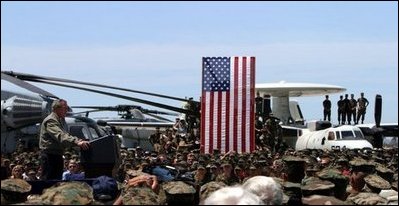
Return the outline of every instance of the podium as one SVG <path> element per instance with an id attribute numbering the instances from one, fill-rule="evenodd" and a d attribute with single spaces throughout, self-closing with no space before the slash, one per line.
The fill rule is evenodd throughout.
<path id="1" fill-rule="evenodd" d="M 120 160 L 119 146 L 117 145 L 116 136 L 109 135 L 107 136 L 101 137 L 90 141 L 90 146 L 88 150 L 81 150 L 81 164 L 84 168 L 85 174 L 85 178 L 93 178 L 104 175 L 111 177 L 115 177 L 116 171 L 119 166 Z"/>

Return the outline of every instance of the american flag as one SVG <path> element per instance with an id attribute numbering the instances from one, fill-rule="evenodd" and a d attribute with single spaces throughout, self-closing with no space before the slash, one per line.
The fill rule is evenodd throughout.
<path id="1" fill-rule="evenodd" d="M 255 57 L 203 57 L 202 63 L 203 68 L 202 81 L 201 114 L 201 152 L 206 153 L 211 153 L 217 148 L 221 153 L 225 153 L 229 151 L 235 151 L 239 153 L 250 152 L 255 149 L 254 109 L 255 87 Z"/>

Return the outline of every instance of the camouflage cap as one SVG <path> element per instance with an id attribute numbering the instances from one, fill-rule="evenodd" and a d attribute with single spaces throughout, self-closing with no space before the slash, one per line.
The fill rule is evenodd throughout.
<path id="1" fill-rule="evenodd" d="M 185 183 L 186 182 L 180 181 L 171 181 L 166 183 L 163 185 L 164 191 L 165 189 L 166 194 L 194 194 L 196 191 L 194 187 Z"/>
<path id="2" fill-rule="evenodd" d="M 381 177 L 388 181 L 388 182 L 392 182 L 393 181 L 394 173 L 392 170 L 380 164 L 378 164 L 376 168 L 377 174 Z"/>
<path id="3" fill-rule="evenodd" d="M 346 202 L 358 205 L 386 205 L 388 201 L 384 198 L 374 193 L 363 192 L 353 196 L 349 196 L 346 201 Z"/>
<path id="4" fill-rule="evenodd" d="M 126 205 L 157 205 L 159 204 L 159 200 L 158 196 L 151 188 L 144 186 L 140 187 L 128 187 L 123 190 L 122 193 L 123 204 Z"/>
<path id="5" fill-rule="evenodd" d="M 338 169 L 332 168 L 326 168 L 317 173 L 317 175 L 320 179 L 325 180 L 348 180 L 348 178 L 346 176 L 342 175 L 340 171 Z"/>
<path id="6" fill-rule="evenodd" d="M 398 182 L 397 181 L 393 181 L 391 185 L 394 190 L 398 191 Z"/>
<path id="7" fill-rule="evenodd" d="M 92 188 L 85 182 L 71 181 L 73 182 L 61 182 L 45 190 L 41 196 L 41 200 L 46 204 L 63 205 L 85 205 L 90 204 L 94 201 Z"/>
<path id="8" fill-rule="evenodd" d="M 22 179 L 14 178 L 8 178 L 10 179 L 2 180 L 1 183 L 1 190 L 20 193 L 25 193 L 30 192 L 30 191 L 32 187 L 28 182 Z"/>
<path id="9" fill-rule="evenodd" d="M 221 182 L 211 181 L 201 186 L 200 191 L 200 201 L 202 201 L 206 199 L 208 197 L 214 192 L 219 189 L 228 186 L 225 183 Z"/>
<path id="10" fill-rule="evenodd" d="M 368 173 L 373 173 L 375 168 L 375 164 L 370 161 L 367 161 L 361 158 L 354 158 L 354 159 L 349 162 L 349 163 L 354 171 L 360 171 Z"/>
<path id="11" fill-rule="evenodd" d="M 327 195 L 327 196 L 331 195 L 332 191 L 335 186 L 334 183 L 331 182 L 326 180 L 322 180 L 318 178 L 313 178 L 309 181 L 307 181 L 305 185 L 301 186 L 302 191 L 304 196 L 308 196 L 316 194 L 321 195 Z"/>
<path id="12" fill-rule="evenodd" d="M 368 187 L 372 190 L 383 190 L 390 189 L 391 187 L 390 183 L 379 176 L 374 174 L 373 174 L 365 177 L 364 179 Z"/>
<path id="13" fill-rule="evenodd" d="M 285 161 L 288 164 L 294 164 L 298 163 L 301 164 L 306 162 L 306 160 L 302 158 L 296 156 L 288 155 L 290 156 L 285 156 L 282 158 L 284 162 Z"/>
<path id="14" fill-rule="evenodd" d="M 284 182 L 283 185 L 283 191 L 286 195 L 290 196 L 296 194 L 302 196 L 302 193 L 301 184 L 297 183 L 289 182 Z"/>
<path id="15" fill-rule="evenodd" d="M 320 179 L 325 180 L 331 181 L 335 185 L 334 190 L 334 196 L 340 199 L 346 194 L 346 189 L 349 182 L 349 178 L 343 175 L 342 174 L 338 169 L 331 168 L 327 168 L 317 173 L 317 175 Z"/>
<path id="16" fill-rule="evenodd" d="M 139 170 L 136 170 L 130 169 L 125 173 L 131 178 L 143 175 L 150 175 L 147 173 L 143 172 Z"/>

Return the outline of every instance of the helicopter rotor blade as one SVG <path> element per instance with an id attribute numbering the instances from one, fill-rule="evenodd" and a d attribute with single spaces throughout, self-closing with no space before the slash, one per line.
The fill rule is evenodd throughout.
<path id="1" fill-rule="evenodd" d="M 173 121 L 168 119 L 154 114 L 146 113 L 146 115 L 148 115 L 157 119 L 169 122 L 173 122 Z"/>
<path id="2" fill-rule="evenodd" d="M 161 115 L 166 115 L 175 116 L 179 116 L 179 114 L 177 113 L 173 113 L 161 111 L 155 110 L 142 109 L 141 111 L 146 114 L 150 114 Z"/>
<path id="3" fill-rule="evenodd" d="M 117 107 L 107 106 L 71 106 L 71 108 L 89 109 L 94 109 L 100 111 L 117 111 L 118 109 Z"/>
<path id="4" fill-rule="evenodd" d="M 192 111 L 180 108 L 167 105 L 150 101 L 141 99 L 113 93 L 96 90 L 87 88 L 69 85 L 65 84 L 57 83 L 49 81 L 36 79 L 34 80 L 30 80 L 31 81 L 48 84 L 56 85 L 58 86 L 72 88 L 87 91 L 106 95 L 128 100 L 145 104 L 165 109 L 177 112 L 194 115 L 199 115 L 197 114 L 196 114 Z"/>
<path id="5" fill-rule="evenodd" d="M 23 73 L 14 72 L 10 71 L 5 71 L 3 72 L 9 75 L 16 76 L 20 79 L 28 81 L 39 80 L 46 80 L 58 82 L 70 83 L 86 85 L 100 87 L 118 90 L 126 91 L 130 92 L 137 93 L 154 96 L 159 97 L 176 100 L 179 101 L 183 101 L 187 102 L 188 100 L 186 99 L 170 96 L 153 93 L 140 91 L 117 87 L 104 85 L 100 84 L 84 82 L 81 81 L 71 80 L 59 78 L 50 77 L 35 75 Z"/>
<path id="6" fill-rule="evenodd" d="M 96 109 L 100 111 L 124 111 L 134 109 L 139 109 L 142 113 L 147 114 L 167 115 L 174 116 L 179 116 L 179 114 L 178 113 L 174 113 L 162 111 L 145 109 L 140 107 L 141 106 L 133 105 L 119 105 L 117 106 L 75 106 L 70 107 L 72 108 L 91 109 Z"/>
<path id="7" fill-rule="evenodd" d="M 100 112 L 104 110 L 95 109 L 94 110 L 90 110 L 79 112 L 69 112 L 66 114 L 74 116 L 73 115 L 85 114 L 85 117 L 88 117 L 89 115 L 89 113 L 98 112 Z"/>
<path id="8" fill-rule="evenodd" d="M 1 72 L 1 79 L 3 79 L 14 84 L 30 91 L 36 93 L 40 94 L 47 97 L 56 98 L 54 99 L 59 99 L 57 96 L 40 88 L 19 79 L 11 75 L 7 74 L 2 71 Z"/>

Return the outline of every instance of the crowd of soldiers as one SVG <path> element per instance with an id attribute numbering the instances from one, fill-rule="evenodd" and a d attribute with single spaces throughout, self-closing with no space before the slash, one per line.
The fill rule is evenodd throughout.
<path id="1" fill-rule="evenodd" d="M 179 204 L 195 205 L 200 204 L 227 204 L 223 198 L 235 198 L 229 196 L 230 190 L 247 191 L 254 187 L 252 182 L 263 182 L 251 180 L 262 177 L 270 177 L 277 186 L 269 186 L 272 191 L 267 198 L 262 194 L 254 192 L 250 193 L 244 192 L 233 204 L 255 203 L 264 204 L 284 204 L 288 205 L 301 204 L 319 204 L 328 202 L 332 204 L 397 204 L 397 175 L 398 149 L 388 149 L 322 150 L 309 150 L 295 151 L 291 148 L 275 150 L 269 147 L 259 148 L 253 152 L 240 154 L 233 151 L 222 154 L 217 149 L 211 154 L 202 154 L 196 146 L 179 143 L 187 141 L 182 137 L 175 149 L 171 150 L 166 148 L 155 151 L 145 151 L 139 147 L 132 149 L 121 148 L 121 155 L 122 161 L 115 179 L 114 195 L 109 195 L 110 190 L 102 189 L 108 199 L 98 194 L 98 186 L 91 185 L 84 181 L 63 181 L 45 190 L 39 194 L 31 194 L 31 184 L 33 180 L 25 177 L 32 171 L 37 175 L 40 171 L 37 154 L 37 150 L 28 151 L 21 150 L 10 155 L 2 157 L 2 169 L 7 168 L 7 174 L 2 179 L 2 203 L 9 203 L 26 202 L 26 204 Z M 79 161 L 78 153 L 70 149 L 64 156 L 66 172 L 70 161 Z M 177 124 L 176 128 L 158 132 L 166 137 L 170 131 L 173 138 L 167 141 L 175 142 L 176 137 L 185 136 L 191 132 L 177 134 Z M 105 188 L 111 183 L 105 182 Z"/>
<path id="2" fill-rule="evenodd" d="M 351 125 L 353 119 L 353 124 L 359 124 L 359 120 L 363 125 L 366 112 L 366 109 L 370 102 L 364 97 L 364 93 L 362 91 L 360 98 L 356 99 L 354 98 L 354 94 L 351 94 L 351 98 L 349 99 L 347 94 L 345 94 L 345 99 L 342 94 L 337 102 L 338 112 L 338 124 L 342 125 L 346 124 Z M 331 121 L 331 107 L 332 105 L 329 99 L 329 95 L 326 95 L 323 104 L 323 111 L 324 121 Z"/>
<path id="3" fill-rule="evenodd" d="M 255 151 L 248 153 L 227 152 L 223 155 L 217 148 L 210 154 L 200 154 L 199 133 L 195 126 L 190 128 L 184 118 L 178 118 L 175 125 L 171 128 L 163 130 L 159 128 L 148 138 L 155 150 L 147 151 L 140 147 L 132 148 L 120 148 L 121 163 L 114 177 L 99 177 L 89 181 L 70 175 L 71 179 L 66 179 L 40 192 L 32 192 L 34 182 L 39 180 L 40 170 L 38 147 L 27 150 L 19 146 L 17 151 L 8 155 L 2 154 L 2 163 L 1 202 L 5 204 L 17 203 L 34 204 L 112 204 L 116 205 L 127 204 L 141 205 L 150 204 L 166 205 L 173 204 L 191 205 L 206 204 L 270 204 L 276 205 L 325 204 L 355 204 L 359 205 L 382 204 L 398 204 L 397 184 L 398 178 L 398 148 L 323 150 L 309 149 L 296 151 L 281 140 L 280 126 L 271 113 L 265 114 L 267 110 L 257 108 L 256 121 L 257 146 Z M 78 152 L 70 148 L 63 156 L 65 173 L 84 174 L 84 168 L 80 167 Z M 72 163 L 79 168 L 73 170 L 69 167 Z"/>

